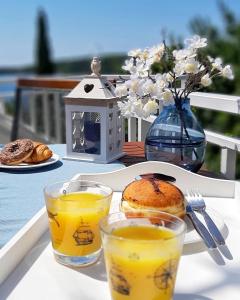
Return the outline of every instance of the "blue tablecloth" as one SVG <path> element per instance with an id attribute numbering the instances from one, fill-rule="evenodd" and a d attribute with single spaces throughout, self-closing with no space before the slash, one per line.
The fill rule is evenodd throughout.
<path id="1" fill-rule="evenodd" d="M 70 179 L 77 173 L 90 173 L 109 172 L 124 167 L 123 164 L 117 161 L 109 164 L 99 164 L 65 160 L 61 160 L 51 166 L 35 169 L 18 171 L 2 169 L 0 167 L 0 248 L 29 220 L 44 206 L 43 188 L 47 185 L 59 181 L 66 181 Z M 66 145 L 49 145 L 53 152 L 63 157 L 65 154 Z"/>

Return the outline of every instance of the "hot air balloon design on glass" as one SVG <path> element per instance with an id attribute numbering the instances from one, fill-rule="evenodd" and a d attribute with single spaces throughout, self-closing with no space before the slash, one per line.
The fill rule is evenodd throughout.
<path id="1" fill-rule="evenodd" d="M 88 224 L 81 221 L 81 223 L 79 227 L 76 230 L 73 235 L 74 240 L 75 240 L 77 246 L 88 245 L 93 243 L 94 238 L 94 234 L 91 229 L 89 225 Z"/>

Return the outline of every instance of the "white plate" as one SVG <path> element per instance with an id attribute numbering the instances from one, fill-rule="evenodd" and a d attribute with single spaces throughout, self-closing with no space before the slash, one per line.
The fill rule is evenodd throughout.
<path id="1" fill-rule="evenodd" d="M 194 228 L 191 222 L 187 216 L 184 219 L 187 225 L 187 231 L 185 235 L 184 244 L 184 254 L 196 253 L 197 252 L 202 251 L 205 247 L 203 240 Z M 207 208 L 207 211 L 213 220 L 225 239 L 227 239 L 226 238 L 228 234 L 228 230 L 225 224 L 222 216 L 217 212 L 211 208 Z M 122 193 L 120 192 L 114 192 L 111 207 L 110 213 L 117 212 L 119 211 L 120 204 Z M 198 213 L 197 214 L 198 218 L 205 224 L 203 217 Z"/>
<path id="2" fill-rule="evenodd" d="M 5 165 L 0 163 L 0 168 L 5 169 L 19 170 L 28 169 L 32 169 L 39 168 L 50 165 L 56 163 L 60 158 L 58 154 L 53 153 L 52 157 L 46 161 L 43 162 L 38 164 L 32 164 L 22 163 L 18 165 Z"/>
<path id="3" fill-rule="evenodd" d="M 185 220 L 185 221 L 187 225 L 187 231 L 185 235 L 184 244 L 184 253 L 186 254 L 200 251 L 204 249 L 205 247 L 203 240 L 194 228 L 189 218 L 186 215 Z M 223 218 L 218 212 L 213 209 L 209 207 L 208 206 L 206 210 L 210 216 L 225 239 L 227 238 L 228 234 L 228 230 Z M 204 219 L 200 213 L 196 213 L 198 218 L 199 218 L 206 227 L 207 229 Z"/>

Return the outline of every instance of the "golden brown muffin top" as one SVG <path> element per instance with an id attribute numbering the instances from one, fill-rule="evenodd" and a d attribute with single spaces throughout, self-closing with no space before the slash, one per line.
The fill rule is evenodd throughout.
<path id="1" fill-rule="evenodd" d="M 142 179 L 131 182 L 125 189 L 123 192 L 123 200 L 126 200 L 129 204 L 133 204 L 138 206 L 162 208 L 181 205 L 184 201 L 184 197 L 181 191 L 174 185 L 168 182 L 157 179 L 150 178 L 152 179 Z"/>

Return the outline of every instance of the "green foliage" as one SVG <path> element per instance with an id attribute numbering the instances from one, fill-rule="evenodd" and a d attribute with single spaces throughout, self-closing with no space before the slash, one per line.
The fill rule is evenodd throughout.
<path id="1" fill-rule="evenodd" d="M 40 75 L 43 74 L 50 74 L 54 73 L 54 65 L 51 60 L 51 56 L 49 43 L 47 31 L 47 19 L 46 14 L 41 9 L 38 14 L 37 21 L 37 30 L 36 51 L 36 64 L 35 69 L 36 73 Z"/>
<path id="2" fill-rule="evenodd" d="M 14 102 L 12 101 L 8 101 L 10 102 L 5 102 L 5 111 L 7 115 L 11 115 L 11 117 L 14 113 Z"/>

